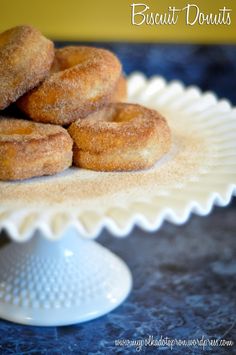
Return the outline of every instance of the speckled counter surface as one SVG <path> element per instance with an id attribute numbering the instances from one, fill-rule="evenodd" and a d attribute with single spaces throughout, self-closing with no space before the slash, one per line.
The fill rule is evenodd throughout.
<path id="1" fill-rule="evenodd" d="M 172 350 L 164 344 L 159 346 L 142 346 L 140 350 L 135 346 L 117 346 L 114 341 L 125 339 L 129 340 L 162 339 L 168 338 L 173 339 L 224 339 L 236 342 L 236 217 L 236 204 L 235 199 L 228 208 L 215 208 L 209 217 L 192 216 L 189 222 L 183 226 L 176 226 L 165 223 L 159 231 L 151 234 L 135 229 L 129 237 L 122 239 L 116 239 L 104 232 L 99 239 L 100 242 L 120 256 L 129 266 L 133 275 L 134 283 L 132 292 L 127 300 L 113 312 L 96 320 L 79 325 L 54 328 L 45 328 L 22 326 L 0 320 L 0 354 L 129 354 L 133 353 L 150 354 L 236 354 L 236 345 L 232 347 L 194 346 L 188 347 L 174 346 Z M 153 74 L 160 74 L 169 79 L 181 79 L 187 84 L 195 84 L 206 90 L 213 90 L 221 97 L 226 97 L 236 104 L 236 46 L 212 46 L 140 45 L 118 44 L 106 44 L 117 53 L 123 62 L 126 74 L 136 70 L 141 70 L 149 76 Z M 2 234 L 0 241 L 6 240 Z"/>

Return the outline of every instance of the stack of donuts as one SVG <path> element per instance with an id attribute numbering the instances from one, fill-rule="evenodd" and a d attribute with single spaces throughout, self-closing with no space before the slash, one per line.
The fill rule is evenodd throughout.
<path id="1" fill-rule="evenodd" d="M 77 167 L 99 171 L 125 171 L 145 169 L 154 165 L 170 148 L 171 138 L 170 130 L 165 119 L 158 112 L 136 104 L 124 103 L 126 96 L 126 82 L 119 59 L 110 51 L 98 48 L 81 46 L 70 46 L 55 50 L 53 43 L 42 35 L 38 30 L 30 26 L 17 26 L 0 34 L 0 110 L 4 110 L 13 103 L 20 109 L 25 118 L 11 117 L 6 117 L 5 111 L 0 112 L 0 180 L 14 180 L 25 179 L 37 176 L 52 175 L 69 168 L 72 164 Z"/>

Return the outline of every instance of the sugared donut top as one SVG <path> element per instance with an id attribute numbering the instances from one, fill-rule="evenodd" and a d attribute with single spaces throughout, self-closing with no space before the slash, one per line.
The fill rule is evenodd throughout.
<path id="1" fill-rule="evenodd" d="M 0 117 L 0 143 L 2 142 L 6 143 L 7 142 L 20 142 L 24 141 L 24 142 L 42 139 L 48 139 L 49 136 L 53 136 L 67 133 L 65 129 L 60 126 L 53 125 L 47 124 L 43 124 L 32 122 L 27 120 L 12 118 L 6 118 Z"/>
<path id="2" fill-rule="evenodd" d="M 19 101 L 19 107 L 35 121 L 53 123 L 55 124 L 68 125 L 79 117 L 84 117 L 108 103 L 114 93 L 116 86 L 121 75 L 121 65 L 118 59 L 114 54 L 107 50 L 93 47 L 75 46 L 69 46 L 55 51 L 55 59 L 50 76 L 37 88 L 22 97 Z"/>
<path id="3" fill-rule="evenodd" d="M 122 148 L 142 144 L 143 141 L 149 139 L 158 128 L 162 126 L 167 126 L 166 120 L 156 111 L 147 108 L 137 104 L 121 103 L 114 103 L 108 105 L 104 108 L 90 115 L 84 119 L 79 119 L 69 126 L 69 132 L 76 143 L 82 150 L 87 150 L 95 152 L 99 152 L 116 148 Z"/>

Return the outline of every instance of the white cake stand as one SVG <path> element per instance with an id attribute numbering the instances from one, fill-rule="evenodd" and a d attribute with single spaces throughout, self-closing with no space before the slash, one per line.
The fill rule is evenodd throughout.
<path id="1" fill-rule="evenodd" d="M 125 263 L 108 250 L 95 242 L 79 238 L 76 232 L 69 231 L 65 237 L 55 242 L 49 241 L 42 235 L 36 232 L 34 237 L 30 241 L 19 244 L 14 242 L 4 247 L 0 253 L 0 317 L 18 323 L 43 326 L 57 326 L 77 323 L 96 318 L 110 311 L 119 305 L 127 296 L 131 288 L 131 274 Z"/>
<path id="2" fill-rule="evenodd" d="M 213 93 L 202 94 L 198 88 L 186 88 L 179 82 L 166 83 L 163 78 L 157 77 L 147 80 L 142 74 L 134 74 L 129 79 L 129 100 L 159 109 L 167 118 L 173 133 L 173 146 L 170 153 L 152 169 L 145 172 L 129 174 L 127 189 L 119 189 L 114 196 L 112 183 L 100 191 L 96 199 L 88 198 L 81 199 L 71 192 L 74 185 L 85 186 L 94 182 L 94 191 L 111 178 L 125 185 L 127 174 L 109 175 L 77 169 L 71 169 L 64 173 L 55 177 L 36 179 L 26 182 L 6 183 L 0 181 L 0 230 L 5 230 L 13 242 L 0 249 L 0 317 L 18 323 L 45 326 L 59 326 L 82 322 L 96 318 L 110 311 L 122 303 L 130 292 L 132 281 L 131 274 L 125 263 L 105 248 L 93 241 L 105 226 L 115 236 L 126 236 L 135 224 L 148 231 L 157 230 L 165 220 L 179 224 L 186 222 L 192 212 L 206 216 L 215 204 L 226 206 L 235 192 L 236 180 L 236 112 L 226 100 L 218 101 Z M 51 190 L 55 191 L 55 196 L 63 192 L 63 201 L 48 199 Z"/>

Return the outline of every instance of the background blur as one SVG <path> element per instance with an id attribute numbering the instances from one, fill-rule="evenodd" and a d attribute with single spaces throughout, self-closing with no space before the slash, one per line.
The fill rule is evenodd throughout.
<path id="1" fill-rule="evenodd" d="M 0 31 L 19 24 L 31 24 L 38 28 L 46 35 L 53 39 L 60 40 L 99 41 L 121 41 L 156 42 L 174 42 L 197 43 L 236 43 L 236 0 L 167 0 L 99 0 L 40 0 L 35 1 L 29 0 L 0 0 Z M 182 8 L 188 4 L 194 4 L 199 6 L 200 10 L 206 14 L 211 12 L 217 14 L 220 8 L 226 7 L 232 9 L 231 15 L 232 23 L 230 26 L 202 25 L 186 26 L 183 14 L 176 25 L 155 26 L 135 26 L 131 24 L 131 3 L 144 3 L 150 7 L 149 11 L 161 13 L 168 12 L 168 6 Z"/>

